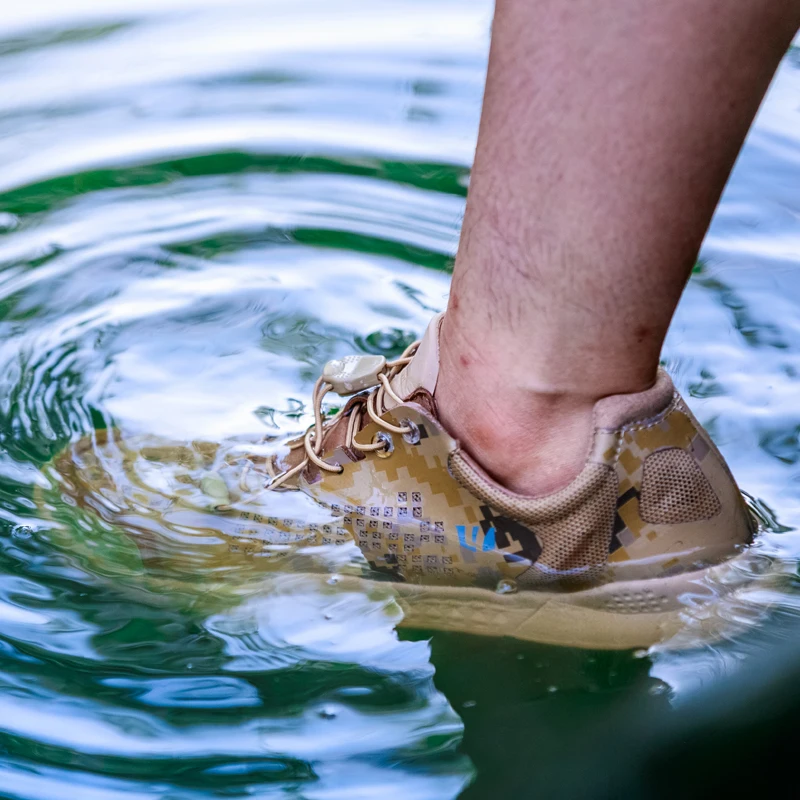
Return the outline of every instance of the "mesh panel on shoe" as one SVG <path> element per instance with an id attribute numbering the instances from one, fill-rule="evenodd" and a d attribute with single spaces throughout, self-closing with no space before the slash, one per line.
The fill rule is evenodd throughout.
<path id="1" fill-rule="evenodd" d="M 597 464 L 588 464 L 577 478 L 563 490 L 541 498 L 516 495 L 499 486 L 477 469 L 459 450 L 451 454 L 449 465 L 451 473 L 463 487 L 495 509 L 529 527 L 537 534 L 542 546 L 542 552 L 534 567 L 520 577 L 520 583 L 540 583 L 572 577 L 578 580 L 586 580 L 599 576 L 605 567 L 611 538 L 618 487 L 616 475 L 608 466 Z"/>
<path id="2" fill-rule="evenodd" d="M 652 524 L 677 524 L 709 519 L 717 515 L 721 509 L 720 503 L 710 484 L 692 455 L 688 451 L 678 448 L 665 448 L 651 454 L 644 460 L 640 507 L 641 519 Z"/>
<path id="3" fill-rule="evenodd" d="M 549 567 L 564 571 L 581 570 L 581 578 L 595 577 L 605 566 L 608 556 L 613 518 L 617 493 L 617 481 L 610 473 L 589 501 L 575 505 L 568 513 L 535 527 L 544 543 L 541 561 Z"/>

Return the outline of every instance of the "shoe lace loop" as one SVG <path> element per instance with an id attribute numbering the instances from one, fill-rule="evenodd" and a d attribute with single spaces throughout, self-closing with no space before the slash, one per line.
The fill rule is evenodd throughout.
<path id="1" fill-rule="evenodd" d="M 305 451 L 303 459 L 293 467 L 271 477 L 264 489 L 271 491 L 276 489 L 312 464 L 324 471 L 340 474 L 344 469 L 340 464 L 329 462 L 322 458 L 328 433 L 347 411 L 349 417 L 344 442 L 345 447 L 363 452 L 378 451 L 386 448 L 386 443 L 381 441 L 364 444 L 356 441 L 356 436 L 361 429 L 365 412 L 374 423 L 389 432 L 404 435 L 411 432 L 410 427 L 393 425 L 380 417 L 387 410 L 385 402 L 387 396 L 399 405 L 405 401 L 392 388 L 391 381 L 411 360 L 419 345 L 418 340 L 407 347 L 400 358 L 385 363 L 376 375 L 377 382 L 372 385 L 367 392 L 356 397 L 356 402 L 340 410 L 332 417 L 326 418 L 322 408 L 323 399 L 335 388 L 325 380 L 324 374 L 316 381 L 312 396 L 314 422 L 302 437 L 288 444 L 291 451 L 303 447 Z"/>

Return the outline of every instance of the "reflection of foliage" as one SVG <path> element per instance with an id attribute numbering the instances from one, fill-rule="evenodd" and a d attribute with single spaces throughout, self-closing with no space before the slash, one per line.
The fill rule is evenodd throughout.
<path id="1" fill-rule="evenodd" d="M 391 257 L 429 268 L 447 272 L 452 271 L 452 256 L 402 242 L 345 231 L 306 228 L 292 230 L 292 239 L 306 245 L 330 247 L 350 251 Z"/>
<path id="2" fill-rule="evenodd" d="M 395 281 L 395 285 L 410 299 L 417 304 L 420 308 L 434 315 L 443 309 L 434 307 L 425 302 L 423 292 L 416 288 L 402 281 Z M 447 268 L 448 272 L 452 267 L 450 264 Z"/>
<path id="3" fill-rule="evenodd" d="M 87 404 L 84 399 L 85 384 L 78 344 L 71 342 L 47 352 L 28 356 L 21 354 L 15 363 L 5 365 L 5 372 L 0 387 L 5 398 L 0 417 L 0 445 L 10 457 L 22 463 L 29 462 L 42 463 L 48 460 L 70 440 L 74 434 L 108 427 L 110 422 L 104 413 Z"/>
<path id="4" fill-rule="evenodd" d="M 765 432 L 760 436 L 759 443 L 762 449 L 775 458 L 787 464 L 796 464 L 800 459 L 800 425 L 788 430 L 784 428 Z"/>
<path id="5" fill-rule="evenodd" d="M 385 327 L 364 337 L 357 337 L 356 344 L 363 350 L 368 353 L 385 356 L 389 360 L 399 357 L 403 352 L 417 337 L 413 332 L 397 328 Z"/>
<path id="6" fill-rule="evenodd" d="M 0 199 L 0 211 L 21 215 L 50 210 L 61 202 L 91 192 L 130 186 L 168 185 L 187 177 L 218 175 L 230 176 L 243 173 L 304 174 L 346 175 L 370 177 L 461 197 L 466 195 L 465 181 L 468 169 L 450 164 L 397 162 L 368 157 L 348 158 L 303 157 L 277 154 L 262 155 L 230 152 L 195 156 L 121 168 L 98 169 L 49 179 L 4 193 Z"/>
<path id="7" fill-rule="evenodd" d="M 700 379 L 689 384 L 688 391 L 690 396 L 696 398 L 705 398 L 724 395 L 725 391 L 720 383 L 717 382 L 715 376 L 706 368 L 701 368 L 700 373 Z"/>
<path id="8" fill-rule="evenodd" d="M 239 173 L 260 173 L 278 175 L 339 175 L 374 178 L 384 182 L 412 186 L 434 192 L 464 197 L 468 169 L 450 164 L 393 162 L 373 157 L 346 158 L 303 157 L 275 154 L 217 153 L 121 168 L 98 169 L 49 179 L 4 193 L 0 197 L 0 211 L 20 217 L 49 211 L 79 196 L 93 192 L 126 187 L 166 186 L 186 178 L 225 176 L 227 180 Z M 291 241 L 313 245 L 392 257 L 423 266 L 449 272 L 452 268 L 452 257 L 426 248 L 390 239 L 323 227 L 301 227 L 289 230 L 268 227 L 262 230 L 218 233 L 210 237 L 173 244 L 166 249 L 171 253 L 206 258 L 247 247 L 281 244 Z"/>
<path id="9" fill-rule="evenodd" d="M 44 49 L 54 45 L 71 44 L 102 39 L 131 27 L 132 22 L 115 22 L 103 25 L 67 28 L 57 28 L 32 31 L 22 35 L 17 34 L 11 38 L 0 40 L 0 57 Z"/>
<path id="10" fill-rule="evenodd" d="M 782 533 L 791 531 L 793 529 L 783 525 L 778 521 L 776 513 L 768 504 L 761 499 L 752 496 L 745 492 L 743 492 L 750 510 L 756 518 L 760 529 L 766 531 L 773 533 Z"/>
<path id="11" fill-rule="evenodd" d="M 754 347 L 765 346 L 782 349 L 789 347 L 782 336 L 778 326 L 754 317 L 741 296 L 732 288 L 717 278 L 708 274 L 705 265 L 699 261 L 693 272 L 693 282 L 714 293 L 721 304 L 730 310 L 734 326 L 748 344 Z"/>

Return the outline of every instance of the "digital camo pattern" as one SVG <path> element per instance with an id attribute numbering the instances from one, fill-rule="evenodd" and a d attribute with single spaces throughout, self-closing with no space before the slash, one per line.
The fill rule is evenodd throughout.
<path id="1" fill-rule="evenodd" d="M 393 453 L 375 455 L 353 462 L 349 453 L 339 448 L 327 457 L 346 466 L 341 475 L 319 474 L 302 488 L 342 518 L 342 526 L 352 535 L 373 567 L 409 581 L 489 584 L 507 576 L 527 584 L 665 575 L 719 559 L 750 539 L 750 521 L 740 493 L 720 456 L 677 395 L 671 405 L 654 419 L 632 423 L 614 431 L 598 431 L 586 474 L 599 475 L 599 481 L 581 476 L 557 497 L 535 499 L 514 497 L 486 479 L 456 480 L 449 467 L 456 443 L 423 408 L 410 403 L 384 415 L 394 425 L 414 423 L 421 433 L 416 445 L 395 434 Z M 690 461 L 697 472 L 647 470 L 647 458 L 674 451 Z M 655 499 L 655 507 L 682 521 L 672 525 L 644 521 L 640 504 L 643 493 Z M 687 521 L 683 515 L 687 502 L 706 513 Z M 357 438 L 368 443 L 380 429 L 372 423 Z M 615 483 L 611 502 L 604 503 L 601 494 Z M 657 458 L 669 468 L 674 459 Z M 645 473 L 651 486 L 642 484 Z M 612 484 L 602 476 L 607 470 Z M 705 502 L 694 502 L 699 493 Z"/>
<path id="2" fill-rule="evenodd" d="M 406 405 L 384 416 L 395 425 L 413 423 L 420 434 L 416 445 L 393 433 L 393 452 L 369 454 L 360 461 L 352 461 L 351 454 L 341 448 L 328 455 L 328 460 L 337 461 L 346 467 L 341 474 L 315 474 L 317 479 L 302 486 L 303 490 L 341 516 L 342 526 L 350 533 L 374 569 L 405 579 L 461 585 L 496 585 L 500 578 L 518 578 L 538 559 L 543 546 L 534 532 L 483 503 L 455 481 L 448 471 L 448 455 L 456 446 L 455 441 L 417 405 Z M 357 441 L 368 444 L 382 428 L 370 422 L 357 436 Z"/>
<path id="3" fill-rule="evenodd" d="M 86 510 L 87 553 L 96 552 L 106 534 L 92 528 L 91 517 L 131 532 L 141 564 L 151 571 L 180 569 L 200 580 L 211 572 L 222 580 L 227 570 L 247 571 L 316 569 L 310 548 L 356 542 L 372 568 L 396 580 L 450 585 L 493 586 L 505 578 L 530 586 L 667 575 L 724 557 L 750 538 L 750 521 L 742 499 L 718 452 L 678 397 L 656 418 L 596 433 L 593 451 L 583 475 L 563 491 L 545 498 L 520 498 L 503 490 L 458 457 L 458 445 L 423 407 L 410 403 L 384 415 L 394 425 L 414 423 L 419 441 L 392 434 L 393 451 L 357 458 L 341 448 L 325 456 L 344 465 L 343 473 L 309 474 L 298 487 L 321 505 L 294 491 L 263 494 L 252 503 L 245 500 L 262 486 L 265 456 L 249 456 L 247 443 L 175 443 L 100 431 L 77 442 L 51 463 L 54 473 L 60 476 L 57 490 L 38 494 L 42 511 L 57 519 L 60 500 Z M 369 442 L 381 428 L 371 423 L 357 435 L 360 442 Z M 221 500 L 234 502 L 234 509 L 219 511 Z"/>
<path id="4" fill-rule="evenodd" d="M 728 554 L 737 546 L 751 541 L 754 527 L 743 499 L 721 455 L 677 393 L 670 406 L 654 419 L 627 425 L 617 435 L 616 454 L 608 448 L 601 457 L 614 464 L 619 483 L 618 496 L 609 556 L 610 572 L 614 576 L 664 575 L 712 562 Z M 661 512 L 655 516 L 642 513 L 649 495 L 654 500 L 649 506 Z M 650 568 L 645 568 L 643 561 L 657 559 Z M 671 523 L 658 523 L 656 519 L 671 519 Z"/>

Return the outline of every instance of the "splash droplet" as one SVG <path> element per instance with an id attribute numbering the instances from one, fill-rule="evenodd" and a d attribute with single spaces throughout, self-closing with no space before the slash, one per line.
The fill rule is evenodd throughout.
<path id="1" fill-rule="evenodd" d="M 515 581 L 511 579 L 503 579 L 498 582 L 495 591 L 499 594 L 510 594 L 518 592 L 518 587 Z"/>
<path id="2" fill-rule="evenodd" d="M 29 539 L 33 534 L 33 530 L 30 526 L 22 525 L 16 525 L 12 530 L 12 537 L 19 539 Z"/>

